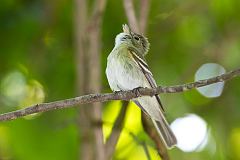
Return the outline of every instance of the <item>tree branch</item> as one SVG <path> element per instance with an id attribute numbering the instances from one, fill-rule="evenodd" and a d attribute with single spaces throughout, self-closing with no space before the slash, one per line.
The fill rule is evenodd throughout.
<path id="1" fill-rule="evenodd" d="M 88 49 L 87 55 L 88 59 L 87 67 L 89 72 L 88 75 L 88 81 L 85 85 L 89 86 L 88 87 L 88 93 L 94 92 L 97 93 L 101 91 L 101 69 L 100 65 L 101 45 L 101 36 L 100 38 L 101 32 L 101 27 L 103 16 L 106 4 L 106 0 L 95 0 L 93 6 L 94 4 L 94 6 L 87 29 L 88 41 L 89 44 Z M 92 150 L 93 150 L 95 155 L 93 159 L 103 160 L 107 159 L 105 157 L 105 151 L 103 139 L 103 134 L 102 127 L 97 126 L 97 127 L 92 128 L 94 143 Z M 102 117 L 102 110 L 101 103 L 95 103 L 90 106 L 89 105 L 90 116 L 91 114 L 91 119 L 95 121 L 100 121 Z"/>
<path id="2" fill-rule="evenodd" d="M 123 2 L 126 15 L 131 29 L 135 32 L 139 33 L 140 31 L 139 24 L 138 26 L 137 19 L 135 13 L 135 12 L 132 0 L 124 0 Z"/>
<path id="3" fill-rule="evenodd" d="M 4 121 L 11 120 L 31 114 L 35 113 L 44 112 L 57 109 L 68 108 L 77 105 L 85 104 L 89 103 L 102 102 L 113 100 L 129 100 L 133 98 L 136 98 L 140 96 L 151 96 L 162 93 L 178 93 L 205 86 L 212 84 L 229 80 L 237 76 L 240 76 L 240 68 L 235 70 L 234 70 L 218 76 L 211 78 L 190 83 L 179 85 L 164 87 L 159 86 L 159 87 L 153 89 L 145 88 L 140 88 L 138 89 L 138 93 L 136 93 L 136 89 L 128 91 L 121 91 L 114 93 L 93 94 L 85 95 L 73 98 L 58 101 L 46 103 L 37 104 L 23 109 L 14 111 L 12 112 L 0 114 L 0 121 Z"/>
<path id="4" fill-rule="evenodd" d="M 141 0 L 141 4 L 140 8 L 141 7 L 140 11 L 139 20 L 139 25 L 140 31 L 141 33 L 145 33 L 146 29 L 148 16 L 150 7 L 150 3 L 149 0 Z"/>
<path id="5" fill-rule="evenodd" d="M 155 129 L 151 129 L 153 128 L 154 128 L 154 127 L 151 120 L 145 115 L 147 114 L 143 114 L 141 115 L 142 119 L 142 123 L 144 130 L 155 143 L 156 145 L 156 147 L 161 158 L 161 160 L 168 160 L 170 159 L 168 154 L 167 149 L 164 144 L 164 143 L 159 137 L 159 135 Z"/>

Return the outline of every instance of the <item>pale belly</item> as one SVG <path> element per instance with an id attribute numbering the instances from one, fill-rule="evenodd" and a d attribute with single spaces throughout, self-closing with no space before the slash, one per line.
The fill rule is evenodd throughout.
<path id="1" fill-rule="evenodd" d="M 110 54 L 108 58 L 108 61 L 106 71 L 107 78 L 110 86 L 113 91 L 118 91 L 131 90 L 138 87 L 146 87 L 151 88 L 145 76 L 141 70 L 141 69 L 134 61 L 131 57 L 127 56 L 129 55 L 122 50 L 120 51 L 121 55 L 120 56 L 122 56 L 127 55 L 124 57 L 115 57 L 113 56 L 118 56 L 117 52 L 113 50 Z M 144 96 L 142 97 L 135 98 L 132 100 L 139 102 L 141 108 L 151 117 L 156 120 L 160 120 L 161 118 L 160 107 L 158 102 L 155 97 Z"/>
<path id="2" fill-rule="evenodd" d="M 120 56 L 125 56 L 123 55 L 125 54 L 121 55 L 117 58 L 115 57 L 114 59 L 113 56 L 118 56 L 116 55 L 110 55 L 111 57 L 108 58 L 108 60 L 106 72 L 107 77 L 110 86 L 113 91 L 126 90 L 131 90 L 138 87 L 149 87 L 149 85 L 145 77 L 140 68 L 134 61 L 131 57 L 126 57 L 128 56 L 122 57 Z"/>

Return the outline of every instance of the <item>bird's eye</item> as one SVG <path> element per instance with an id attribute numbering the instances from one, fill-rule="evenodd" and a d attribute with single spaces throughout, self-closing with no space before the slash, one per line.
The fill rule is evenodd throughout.
<path id="1" fill-rule="evenodd" d="M 139 37 L 135 36 L 134 35 L 134 39 L 138 41 L 139 41 Z"/>

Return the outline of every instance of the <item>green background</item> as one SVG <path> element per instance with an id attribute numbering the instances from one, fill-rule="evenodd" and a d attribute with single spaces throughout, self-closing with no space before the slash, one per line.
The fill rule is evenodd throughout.
<path id="1" fill-rule="evenodd" d="M 1 0 L 0 6 L 0 112 L 3 113 L 15 110 L 36 103 L 53 101 L 77 96 L 76 91 L 76 73 L 73 18 L 74 6 L 73 1 L 65 0 Z M 151 3 L 146 35 L 151 43 L 150 51 L 146 58 L 158 84 L 163 85 L 171 85 L 194 81 L 194 74 L 201 65 L 209 62 L 221 64 L 227 71 L 240 67 L 240 0 L 198 0 L 194 1 L 190 0 L 181 1 L 177 0 L 152 0 Z M 195 90 L 184 93 L 162 95 L 162 100 L 167 109 L 167 117 L 170 122 L 189 113 L 197 114 L 205 120 L 211 132 L 209 143 L 202 151 L 186 153 L 176 148 L 168 152 L 173 159 L 193 159 L 240 160 L 240 79 L 236 78 L 227 82 L 221 96 L 217 98 L 205 98 Z M 76 122 L 77 112 L 76 107 L 71 109 L 57 110 L 25 118 L 21 118 L 13 121 L 0 123 L 0 159 L 21 160 L 54 160 L 78 159 L 79 146 L 81 143 Z M 106 60 L 114 45 L 114 38 L 121 30 L 121 25 L 127 22 L 123 8 L 122 1 L 109 0 L 107 4 L 103 19 L 101 40 L 102 40 L 101 60 L 102 74 L 102 92 L 110 92 L 105 74 Z M 128 117 L 123 134 L 117 148 L 114 159 L 132 159 L 137 156 L 141 159 L 146 159 L 142 146 L 135 141 L 128 133 L 128 129 L 132 132 L 142 141 L 147 143 L 153 159 L 158 159 L 152 142 L 143 131 L 139 120 L 140 112 L 138 108 L 132 104 L 128 110 Z M 111 121 L 117 113 L 119 108 L 119 102 L 104 103 L 104 115 L 103 119 Z"/>

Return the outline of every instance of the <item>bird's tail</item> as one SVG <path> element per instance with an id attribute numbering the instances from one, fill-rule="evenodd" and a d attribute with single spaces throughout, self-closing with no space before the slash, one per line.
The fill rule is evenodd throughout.
<path id="1" fill-rule="evenodd" d="M 163 141 L 167 147 L 167 148 L 171 148 L 175 146 L 177 144 L 177 140 L 174 134 L 170 128 L 167 122 L 163 117 L 160 121 L 155 121 L 157 120 L 152 119 L 154 125 L 158 133 Z"/>
<path id="2" fill-rule="evenodd" d="M 167 148 L 171 148 L 177 144 L 177 140 L 169 125 L 164 116 L 163 111 L 161 107 L 157 107 L 155 106 L 161 105 L 159 100 L 158 102 L 155 97 L 150 97 L 144 96 L 146 97 L 140 97 L 136 99 L 134 99 L 134 101 L 147 115 L 151 118 L 156 129 L 162 140 L 166 146 Z"/>

